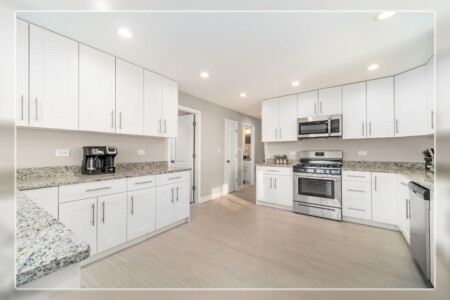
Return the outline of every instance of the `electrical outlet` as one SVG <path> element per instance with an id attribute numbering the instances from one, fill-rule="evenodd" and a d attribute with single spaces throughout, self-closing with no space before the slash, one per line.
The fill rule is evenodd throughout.
<path id="1" fill-rule="evenodd" d="M 55 154 L 58 157 L 66 157 L 70 156 L 70 150 L 68 149 L 56 149 Z"/>
<path id="2" fill-rule="evenodd" d="M 367 156 L 367 151 L 358 151 L 358 155 L 361 156 Z"/>
<path id="3" fill-rule="evenodd" d="M 138 156 L 144 156 L 146 153 L 146 151 L 144 150 L 138 150 L 137 152 Z"/>

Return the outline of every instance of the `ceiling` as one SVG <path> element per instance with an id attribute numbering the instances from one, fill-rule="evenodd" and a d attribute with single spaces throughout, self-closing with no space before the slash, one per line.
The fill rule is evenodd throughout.
<path id="1" fill-rule="evenodd" d="M 424 63 L 434 54 L 434 12 L 402 12 L 391 19 L 381 22 L 374 22 L 374 12 L 106 12 L 25 12 L 17 14 L 21 18 L 112 54 L 178 81 L 179 90 L 260 119 L 261 99 L 397 74 Z M 134 35 L 130 40 L 116 34 L 119 27 L 127 27 Z M 368 71 L 367 66 L 377 62 L 381 67 L 374 71 Z M 201 71 L 207 71 L 211 76 L 206 79 L 200 77 Z M 293 80 L 301 81 L 298 87 L 290 86 Z M 240 92 L 246 92 L 247 98 L 240 98 Z"/>

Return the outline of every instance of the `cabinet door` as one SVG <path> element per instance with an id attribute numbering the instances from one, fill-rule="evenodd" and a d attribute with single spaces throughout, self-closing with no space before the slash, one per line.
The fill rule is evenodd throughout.
<path id="1" fill-rule="evenodd" d="M 144 71 L 144 135 L 153 136 L 162 136 L 162 124 L 163 120 L 162 111 L 162 77 L 158 74 L 145 70 Z"/>
<path id="2" fill-rule="evenodd" d="M 351 217 L 368 220 L 372 220 L 372 213 L 371 182 L 346 181 L 342 181 L 342 212 L 343 216 Z"/>
<path id="3" fill-rule="evenodd" d="M 272 200 L 274 176 L 273 176 L 266 174 L 257 174 L 256 179 L 256 200 L 259 201 L 268 202 L 272 202 Z"/>
<path id="4" fill-rule="evenodd" d="M 397 212 L 396 189 L 396 174 L 390 173 L 372 173 L 372 220 L 377 222 L 395 225 L 397 225 Z"/>
<path id="5" fill-rule="evenodd" d="M 430 134 L 434 134 L 435 124 L 434 99 L 435 88 L 434 79 L 434 57 L 427 63 L 426 67 L 427 71 L 427 98 L 426 96 L 428 107 L 427 111 L 428 115 L 428 133 Z"/>
<path id="6" fill-rule="evenodd" d="M 156 188 L 156 229 L 159 229 L 168 225 L 172 224 L 174 219 L 174 197 L 175 197 L 174 193 L 174 189 L 175 185 L 173 184 L 168 185 L 160 186 Z"/>
<path id="7" fill-rule="evenodd" d="M 398 225 L 400 230 L 404 236 L 408 243 L 410 243 L 410 239 L 409 208 L 409 190 L 408 186 L 409 180 L 399 175 L 397 177 L 397 198 L 398 220 Z"/>
<path id="8" fill-rule="evenodd" d="M 144 72 L 142 68 L 122 60 L 116 58 L 116 132 L 119 133 L 143 135 L 143 74 Z"/>
<path id="9" fill-rule="evenodd" d="M 383 79 L 372 80 L 367 82 L 367 138 L 381 138 L 394 137 L 394 105 L 394 81 L 393 77 L 381 78 Z"/>
<path id="10" fill-rule="evenodd" d="M 74 41 L 41 28 L 30 24 L 30 126 L 37 127 L 78 130 L 78 43 Z"/>
<path id="11" fill-rule="evenodd" d="M 278 140 L 278 115 L 279 117 L 278 108 L 278 98 L 272 99 L 264 100 L 262 104 L 262 142 L 272 142 Z"/>
<path id="12" fill-rule="evenodd" d="M 343 130 L 343 138 L 347 139 L 366 138 L 367 131 L 366 118 L 366 82 L 347 85 L 342 86 L 342 96 Z"/>
<path id="13" fill-rule="evenodd" d="M 59 204 L 59 221 L 65 225 L 81 237 L 81 239 L 90 245 L 90 254 L 92 255 L 97 252 L 97 198 L 86 199 Z"/>
<path id="14" fill-rule="evenodd" d="M 293 176 L 280 176 L 278 175 L 274 177 L 274 183 L 273 188 L 274 192 L 273 197 L 273 203 L 279 204 L 280 205 L 293 206 Z"/>
<path id="15" fill-rule="evenodd" d="M 57 219 L 58 219 L 58 187 L 52 187 L 50 188 L 45 188 L 29 190 L 23 191 L 23 195 L 24 194 L 49 213 Z"/>
<path id="16" fill-rule="evenodd" d="M 17 112 L 16 119 L 16 124 L 19 126 L 29 126 L 28 110 L 29 96 L 28 90 L 29 76 L 29 52 L 28 41 L 29 33 L 28 26 L 29 26 L 27 22 L 17 19 L 16 22 L 17 29 L 16 50 L 16 112 Z"/>
<path id="17" fill-rule="evenodd" d="M 115 58 L 112 56 L 87 46 L 80 44 L 79 49 L 79 70 L 80 74 L 79 79 L 79 129 L 82 130 L 102 132 L 115 132 Z"/>
<path id="18" fill-rule="evenodd" d="M 323 116 L 339 114 L 342 114 L 342 90 L 341 85 L 337 87 L 328 88 L 319 90 L 319 115 Z"/>
<path id="19" fill-rule="evenodd" d="M 298 118 L 303 118 L 310 117 L 318 115 L 318 91 L 309 91 L 311 92 L 307 92 L 298 94 L 297 119 Z"/>
<path id="20" fill-rule="evenodd" d="M 163 136 L 166 137 L 176 138 L 178 129 L 178 84 L 177 82 L 164 77 L 162 79 L 162 100 L 163 130 Z"/>
<path id="21" fill-rule="evenodd" d="M 145 189 L 137 190 L 128 192 L 128 203 L 127 232 L 127 241 L 131 240 L 155 230 L 155 226 L 156 192 L 156 188 L 147 188 Z"/>
<path id="22" fill-rule="evenodd" d="M 127 198 L 126 193 L 121 193 L 99 197 L 98 200 L 98 252 L 106 250 L 123 243 L 126 242 L 127 208 Z"/>
<path id="23" fill-rule="evenodd" d="M 279 129 L 278 136 L 280 141 L 297 141 L 297 95 L 292 95 L 286 96 L 279 98 L 278 111 Z"/>
<path id="24" fill-rule="evenodd" d="M 429 133 L 429 113 L 430 115 L 427 98 L 427 71 L 426 66 L 422 66 L 406 72 L 399 75 L 395 76 L 395 118 L 396 123 L 395 136 L 406 136 L 425 135 Z"/>
<path id="25" fill-rule="evenodd" d="M 176 184 L 174 194 L 175 192 L 174 211 L 174 222 L 176 222 L 185 218 L 189 217 L 190 207 L 190 181 L 186 181 L 181 183 Z"/>

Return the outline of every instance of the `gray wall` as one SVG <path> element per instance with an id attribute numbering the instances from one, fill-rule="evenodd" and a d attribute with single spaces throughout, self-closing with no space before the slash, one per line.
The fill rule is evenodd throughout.
<path id="1" fill-rule="evenodd" d="M 255 163 L 264 161 L 263 146 L 261 139 L 261 121 L 232 110 L 225 108 L 207 101 L 179 91 L 179 105 L 184 106 L 201 111 L 201 138 L 202 142 L 201 149 L 201 196 L 207 196 L 221 191 L 223 185 L 225 185 L 225 169 L 224 165 L 225 159 L 224 153 L 225 141 L 225 119 L 233 120 L 238 122 L 238 146 L 241 150 L 240 154 L 242 154 L 242 122 L 255 125 Z M 241 160 L 239 160 L 238 171 L 238 180 L 242 183 L 241 172 Z M 217 151 L 220 147 L 220 153 Z"/>
<path id="2" fill-rule="evenodd" d="M 426 148 L 433 147 L 433 136 L 422 136 L 418 137 L 409 137 L 395 138 L 375 139 L 353 140 L 331 139 L 326 139 L 304 140 L 295 142 L 273 143 L 266 143 L 265 148 L 265 152 L 266 158 L 272 158 L 273 155 L 282 154 L 288 155 L 290 151 L 317 150 L 342 150 L 344 153 L 344 160 L 377 161 L 417 162 L 424 162 L 421 152 Z M 367 151 L 367 156 L 359 156 L 357 151 Z"/>
<path id="3" fill-rule="evenodd" d="M 105 145 L 112 145 L 117 147 L 119 152 L 116 158 L 116 162 L 134 162 L 157 161 L 167 161 L 167 143 L 166 139 L 127 135 L 73 131 L 45 130 L 39 129 L 17 128 L 17 146 L 16 150 L 17 156 L 17 168 L 57 166 L 80 165 L 82 157 L 81 150 L 82 146 Z M 70 157 L 55 157 L 55 149 L 70 149 Z M 137 150 L 146 150 L 146 155 L 142 156 L 137 156 Z"/>

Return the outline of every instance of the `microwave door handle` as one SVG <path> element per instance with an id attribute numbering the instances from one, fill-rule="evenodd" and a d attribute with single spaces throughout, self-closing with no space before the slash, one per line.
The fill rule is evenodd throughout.
<path id="1" fill-rule="evenodd" d="M 331 118 L 328 118 L 328 134 L 330 137 L 331 133 Z"/>

